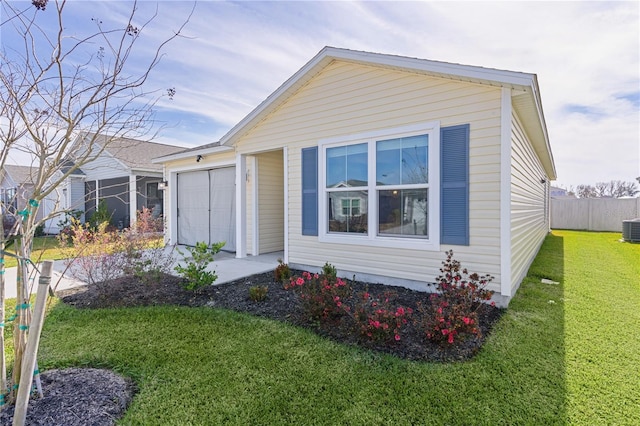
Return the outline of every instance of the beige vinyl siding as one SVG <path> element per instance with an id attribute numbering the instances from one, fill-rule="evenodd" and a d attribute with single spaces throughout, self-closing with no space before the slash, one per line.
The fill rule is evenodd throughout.
<path id="1" fill-rule="evenodd" d="M 270 152 L 257 155 L 258 195 L 258 241 L 260 254 L 284 250 L 284 171 L 282 150 Z"/>
<path id="2" fill-rule="evenodd" d="M 411 280 L 432 282 L 438 274 L 445 250 L 453 249 L 455 255 L 469 270 L 494 275 L 497 279 L 492 289 L 499 290 L 500 274 L 500 221 L 499 217 L 500 141 L 500 120 L 501 92 L 500 88 L 449 80 L 405 72 L 334 61 L 249 132 L 237 141 L 236 148 L 239 153 L 247 154 L 289 146 L 288 178 L 289 194 L 288 202 L 289 220 L 289 263 L 320 267 L 328 260 L 339 269 L 369 274 L 395 277 Z M 301 148 L 316 146 L 321 139 L 391 128 L 439 120 L 441 127 L 470 123 L 470 246 L 441 246 L 441 252 L 436 252 L 319 242 L 317 237 L 301 236 Z"/>
<path id="3" fill-rule="evenodd" d="M 512 118 L 511 193 L 511 294 L 513 294 L 529 267 L 549 229 L 547 210 L 548 204 L 545 200 L 549 193 L 545 189 L 548 183 L 541 183 L 541 179 L 548 180 L 544 170 L 527 137 L 517 116 L 513 114 Z"/>

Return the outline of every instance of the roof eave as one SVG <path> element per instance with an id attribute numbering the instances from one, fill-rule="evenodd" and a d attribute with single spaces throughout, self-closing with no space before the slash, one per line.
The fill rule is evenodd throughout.
<path id="1" fill-rule="evenodd" d="M 214 147 L 210 147 L 199 149 L 193 149 L 155 158 L 150 161 L 154 164 L 163 164 L 171 161 L 175 161 L 184 159 L 200 155 L 205 155 L 226 152 L 234 149 L 229 146 L 216 146 Z"/>

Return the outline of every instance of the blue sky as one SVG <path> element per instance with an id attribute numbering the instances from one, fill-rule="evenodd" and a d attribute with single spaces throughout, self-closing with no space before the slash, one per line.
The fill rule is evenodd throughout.
<path id="1" fill-rule="evenodd" d="M 316 2 L 240 2 L 200 1 L 184 33 L 186 37 L 171 43 L 148 85 L 159 88 L 176 87 L 174 100 L 162 99 L 158 105 L 158 116 L 167 126 L 158 141 L 193 146 L 216 141 L 326 45 L 538 74 L 543 106 L 558 175 L 557 185 L 567 186 L 616 179 L 630 181 L 640 174 L 640 2 Z M 158 16 L 144 34 L 142 48 L 151 47 L 179 25 L 194 4 L 186 1 L 142 1 L 140 5 L 141 16 L 149 16 L 158 6 Z M 67 10 L 67 27 L 80 30 L 96 17 L 107 23 L 123 19 L 131 3 L 110 1 L 72 1 Z M 2 44 L 13 36 L 4 28 Z"/>

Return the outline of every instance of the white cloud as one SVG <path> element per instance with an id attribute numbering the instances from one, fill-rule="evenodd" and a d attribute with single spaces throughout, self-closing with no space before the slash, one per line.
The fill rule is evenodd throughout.
<path id="1" fill-rule="evenodd" d="M 175 122 L 170 122 L 165 139 L 208 144 L 224 134 L 326 45 L 538 74 L 546 119 L 560 184 L 571 185 L 614 179 L 631 180 L 640 174 L 640 108 L 637 97 L 640 92 L 640 2 L 233 2 L 204 1 L 197 3 L 195 13 L 183 33 L 185 37 L 171 43 L 150 84 L 158 88 L 176 87 L 177 93 L 173 101 L 161 100 L 162 118 L 172 117 L 165 112 L 173 109 Z M 163 1 L 158 4 L 159 15 L 143 36 L 143 48 L 149 49 L 178 26 L 193 4 L 189 2 Z M 71 22 L 75 25 L 96 16 L 122 20 L 127 14 L 127 2 L 70 2 L 81 13 Z M 140 2 L 141 11 L 145 13 L 155 9 L 155 2 Z"/>

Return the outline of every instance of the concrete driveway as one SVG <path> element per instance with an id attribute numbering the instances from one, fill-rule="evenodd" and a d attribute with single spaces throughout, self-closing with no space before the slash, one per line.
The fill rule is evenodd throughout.
<path id="1" fill-rule="evenodd" d="M 246 258 L 236 259 L 234 253 L 220 252 L 215 256 L 215 260 L 210 264 L 207 270 L 216 271 L 218 278 L 214 285 L 225 283 L 248 276 L 274 270 L 278 264 L 278 259 L 284 257 L 282 252 L 269 253 L 257 256 L 247 256 Z M 66 270 L 65 260 L 59 260 L 54 262 L 54 268 L 51 284 L 51 288 L 55 291 L 67 289 L 79 286 L 86 285 L 85 281 L 79 280 L 72 277 L 69 271 Z M 16 281 L 17 267 L 5 268 L 5 298 L 16 298 Z M 38 276 L 36 275 L 31 279 L 32 291 L 36 291 Z M 175 266 L 182 258 L 176 253 L 174 264 Z M 189 253 L 182 248 L 181 248 L 184 253 Z M 170 272 L 175 274 L 172 267 Z"/>

